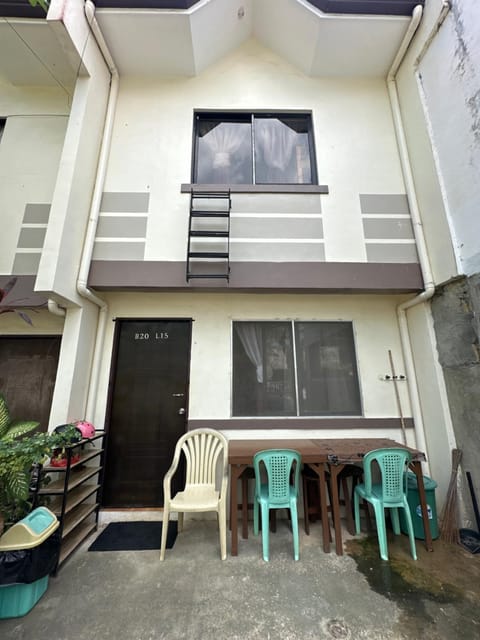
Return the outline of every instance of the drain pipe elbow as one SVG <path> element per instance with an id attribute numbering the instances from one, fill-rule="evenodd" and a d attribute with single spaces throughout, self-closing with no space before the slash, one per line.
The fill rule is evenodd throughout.
<path id="1" fill-rule="evenodd" d="M 66 313 L 66 312 L 65 308 L 59 306 L 57 302 L 56 301 L 52 299 L 48 299 L 47 304 L 48 311 L 54 315 L 61 317 L 65 317 Z"/>

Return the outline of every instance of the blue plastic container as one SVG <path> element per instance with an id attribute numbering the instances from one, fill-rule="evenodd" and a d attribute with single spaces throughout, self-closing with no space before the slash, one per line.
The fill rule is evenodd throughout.
<path id="1" fill-rule="evenodd" d="M 19 617 L 26 615 L 35 605 L 47 590 L 49 577 L 48 575 L 30 584 L 23 584 L 23 583 L 0 586 L 0 619 Z"/>
<path id="2" fill-rule="evenodd" d="M 410 509 L 415 538 L 420 539 L 425 539 L 425 535 L 416 475 L 412 472 L 408 472 L 407 477 L 408 490 L 407 499 Z M 429 522 L 432 539 L 439 538 L 439 530 L 436 506 L 435 491 L 437 483 L 427 476 L 423 476 Z M 408 528 L 403 514 L 403 510 L 399 508 L 400 524 L 402 533 L 408 533 Z"/>

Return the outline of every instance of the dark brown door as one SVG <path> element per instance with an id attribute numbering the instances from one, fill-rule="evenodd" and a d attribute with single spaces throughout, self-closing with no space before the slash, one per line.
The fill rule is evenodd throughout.
<path id="1" fill-rule="evenodd" d="M 177 439 L 186 432 L 189 369 L 191 338 L 191 320 L 151 320 L 117 320 L 116 331 L 116 347 L 113 359 L 109 405 L 106 463 L 102 503 L 105 507 L 118 508 L 163 506 L 163 478 L 171 463 Z"/>
<path id="2" fill-rule="evenodd" d="M 6 337 L 2 336 L 0 340 L 0 393 L 4 394 L 12 420 L 32 420 L 40 422 L 40 430 L 47 431 L 52 399 L 56 378 L 61 340 L 61 336 L 51 336 L 33 337 L 15 336 Z"/>

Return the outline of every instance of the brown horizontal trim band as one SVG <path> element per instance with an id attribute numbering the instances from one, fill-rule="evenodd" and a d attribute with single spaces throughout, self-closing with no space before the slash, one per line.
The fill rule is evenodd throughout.
<path id="1" fill-rule="evenodd" d="M 208 291 L 237 292 L 342 293 L 378 293 L 383 294 L 416 293 L 424 289 L 420 266 L 415 263 L 342 263 L 320 262 L 236 262 L 231 264 L 230 280 L 197 279 L 186 282 L 186 262 L 154 261 L 111 261 L 93 260 L 91 266 L 87 286 L 99 291 Z"/>
<path id="2" fill-rule="evenodd" d="M 207 184 L 181 183 L 181 193 L 190 193 L 193 188 L 198 193 L 204 191 L 206 192 L 230 190 L 231 193 L 261 193 L 280 194 L 284 193 L 301 194 L 329 194 L 329 189 L 327 185 L 297 184 L 287 184 L 283 185 L 271 184 Z"/>
<path id="3" fill-rule="evenodd" d="M 304 418 L 233 418 L 208 420 L 198 419 L 188 420 L 188 430 L 209 427 L 220 430 L 276 429 L 288 429 L 292 430 L 309 429 L 335 430 L 344 429 L 401 429 L 401 418 L 366 418 L 362 417 L 348 418 L 338 418 L 327 416 L 326 417 Z M 412 418 L 404 418 L 405 427 L 411 429 L 414 425 Z"/>

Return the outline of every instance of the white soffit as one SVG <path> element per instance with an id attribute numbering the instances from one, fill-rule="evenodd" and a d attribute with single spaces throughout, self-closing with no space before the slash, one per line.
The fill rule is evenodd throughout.
<path id="1" fill-rule="evenodd" d="M 44 21 L 19 19 L 0 20 L 0 73 L 12 84 L 20 86 L 24 85 L 61 86 L 66 89 L 74 86 L 77 70 L 71 63 L 71 57 L 65 52 L 48 23 Z"/>
<path id="2" fill-rule="evenodd" d="M 390 67 L 410 21 L 410 17 L 325 14 L 303 0 L 204 0 L 186 11 L 159 10 L 97 9 L 96 16 L 121 74 L 146 76 L 155 75 L 196 75 L 253 36 L 262 44 L 308 75 L 319 76 L 384 76 Z"/>
<path id="3" fill-rule="evenodd" d="M 190 13 L 158 10 L 134 10 L 99 9 L 95 14 L 116 65 L 122 75 L 139 75 L 143 76 L 158 75 L 174 75 L 191 76 L 195 75 L 195 59 L 192 42 L 190 19 Z"/>

